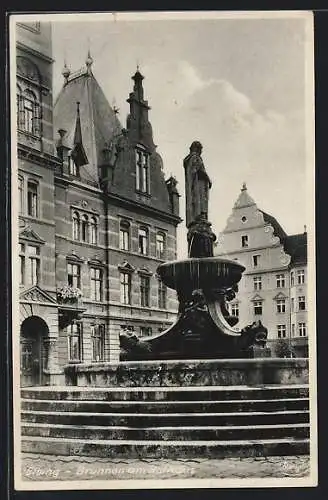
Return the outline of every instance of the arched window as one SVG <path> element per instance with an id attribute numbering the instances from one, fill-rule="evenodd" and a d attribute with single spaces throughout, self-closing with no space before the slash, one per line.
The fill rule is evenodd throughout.
<path id="1" fill-rule="evenodd" d="M 28 211 L 28 215 L 32 217 L 38 217 L 38 184 L 36 181 L 32 180 L 28 180 L 27 195 Z"/>
<path id="2" fill-rule="evenodd" d="M 75 240 L 79 240 L 80 238 L 80 218 L 78 213 L 74 211 L 73 216 L 73 239 Z"/>
<path id="3" fill-rule="evenodd" d="M 69 174 L 73 176 L 78 177 L 79 175 L 79 169 L 74 160 L 69 153 L 68 158 L 68 166 Z"/>
<path id="4" fill-rule="evenodd" d="M 91 217 L 90 224 L 90 243 L 96 245 L 97 243 L 98 238 L 97 231 L 97 220 L 95 217 Z"/>
<path id="5" fill-rule="evenodd" d="M 84 242 L 88 242 L 88 230 L 89 222 L 88 217 L 87 215 L 83 215 L 82 218 L 81 231 L 82 241 Z"/>
<path id="6" fill-rule="evenodd" d="M 121 220 L 120 223 L 120 249 L 123 250 L 128 251 L 130 247 L 130 224 L 129 222 L 125 220 Z"/>
<path id="7" fill-rule="evenodd" d="M 149 177 L 149 155 L 144 149 L 141 145 L 138 145 L 136 151 L 136 190 L 145 193 L 149 194 L 150 190 L 149 188 L 150 184 Z"/>

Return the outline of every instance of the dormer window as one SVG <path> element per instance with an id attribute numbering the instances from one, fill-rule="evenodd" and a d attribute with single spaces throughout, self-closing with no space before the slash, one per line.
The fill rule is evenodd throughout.
<path id="1" fill-rule="evenodd" d="M 137 147 L 136 152 L 136 190 L 140 192 L 149 194 L 150 191 L 149 186 L 149 154 L 141 147 Z"/>
<path id="2" fill-rule="evenodd" d="M 71 156 L 70 154 L 68 157 L 68 165 L 69 175 L 77 177 L 79 177 L 79 169 L 75 162 Z"/>

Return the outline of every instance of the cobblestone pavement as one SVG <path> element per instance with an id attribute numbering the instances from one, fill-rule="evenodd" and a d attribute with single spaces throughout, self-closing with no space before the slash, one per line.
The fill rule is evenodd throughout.
<path id="1" fill-rule="evenodd" d="M 293 456 L 254 458 L 198 459 L 181 459 L 177 460 L 163 459 L 106 459 L 87 457 L 78 457 L 41 455 L 22 453 L 22 479 L 31 481 L 78 480 L 149 479 L 184 479 L 195 478 L 199 479 L 218 478 L 260 478 L 305 477 L 309 475 L 310 460 L 308 456 Z"/>

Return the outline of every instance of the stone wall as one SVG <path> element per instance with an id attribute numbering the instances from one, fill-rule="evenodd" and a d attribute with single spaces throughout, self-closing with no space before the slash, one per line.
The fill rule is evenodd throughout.
<path id="1" fill-rule="evenodd" d="M 126 362 L 114 364 L 105 363 L 73 365 L 65 367 L 66 382 L 71 385 L 98 387 L 108 387 L 175 386 L 215 386 L 263 385 L 278 384 L 286 385 L 295 384 L 307 384 L 309 380 L 308 359 L 263 358 L 263 359 L 217 360 L 164 361 Z"/>

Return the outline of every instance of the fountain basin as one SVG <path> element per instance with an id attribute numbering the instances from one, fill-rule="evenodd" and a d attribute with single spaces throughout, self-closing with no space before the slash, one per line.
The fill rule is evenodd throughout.
<path id="1" fill-rule="evenodd" d="M 165 263 L 158 266 L 157 272 L 164 284 L 172 289 L 178 290 L 187 290 L 191 291 L 197 289 L 218 289 L 224 287 L 230 287 L 240 281 L 245 267 L 233 261 L 227 259 L 223 259 L 219 257 L 209 257 L 205 258 L 193 258 Z"/>

